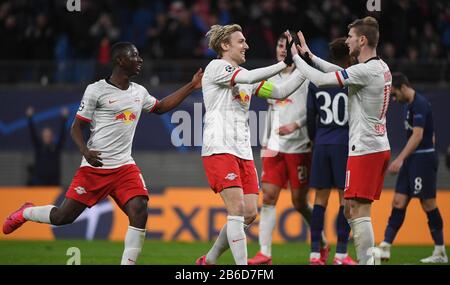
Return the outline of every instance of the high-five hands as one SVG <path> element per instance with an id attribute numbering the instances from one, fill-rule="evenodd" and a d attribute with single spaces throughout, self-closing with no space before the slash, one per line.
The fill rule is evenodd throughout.
<path id="1" fill-rule="evenodd" d="M 286 38 L 287 36 L 286 47 L 286 55 L 284 61 L 286 64 L 286 65 L 290 66 L 293 64 L 293 60 L 292 57 L 296 54 L 298 54 L 295 45 L 293 45 L 294 42 L 290 33 L 288 32 L 290 31 L 286 31 L 285 34 Z M 295 51 L 293 50 L 294 48 L 295 50 Z M 296 53 L 293 53 L 294 52 Z"/>

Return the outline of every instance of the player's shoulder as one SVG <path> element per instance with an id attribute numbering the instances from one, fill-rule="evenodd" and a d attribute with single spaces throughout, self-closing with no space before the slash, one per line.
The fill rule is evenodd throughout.
<path id="1" fill-rule="evenodd" d="M 101 95 L 102 91 L 103 93 L 105 89 L 106 88 L 108 87 L 107 83 L 108 84 L 105 79 L 102 79 L 87 85 L 85 92 L 85 93 L 89 93 L 93 95 Z"/>
<path id="2" fill-rule="evenodd" d="M 242 69 L 242 68 L 238 66 L 234 66 L 230 63 L 227 61 L 223 59 L 214 59 L 209 63 L 205 69 L 205 73 L 211 73 L 209 72 L 218 73 L 232 73 L 236 70 L 238 69 Z"/>
<path id="3" fill-rule="evenodd" d="M 432 105 L 429 102 L 426 97 L 421 94 L 417 92 L 415 94 L 415 99 L 413 101 L 413 106 L 422 106 L 427 108 Z"/>
<path id="4" fill-rule="evenodd" d="M 130 85 L 131 83 L 133 89 L 140 91 L 144 91 L 148 92 L 147 91 L 146 87 L 143 86 L 135 82 L 130 82 Z"/>

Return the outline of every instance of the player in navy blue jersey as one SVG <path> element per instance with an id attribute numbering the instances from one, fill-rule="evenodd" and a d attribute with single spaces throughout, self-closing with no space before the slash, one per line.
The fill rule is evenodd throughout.
<path id="1" fill-rule="evenodd" d="M 447 263 L 448 259 L 445 250 L 443 235 L 443 221 L 436 203 L 436 185 L 438 162 L 437 155 L 434 148 L 434 132 L 431 105 L 426 98 L 415 91 L 411 86 L 406 76 L 400 73 L 393 73 L 391 96 L 396 101 L 405 104 L 405 127 L 408 141 L 402 151 L 390 165 L 388 171 L 392 173 L 399 173 L 397 180 L 391 213 L 385 233 L 384 241 L 379 244 L 382 260 L 388 260 L 390 256 L 390 248 L 405 218 L 406 209 L 412 197 L 420 198 L 421 205 L 427 216 L 429 229 L 435 244 L 433 254 L 429 257 L 421 259 L 421 263 Z"/>
<path id="2" fill-rule="evenodd" d="M 356 263 L 347 253 L 347 246 L 350 228 L 343 211 L 343 190 L 345 186 L 345 177 L 348 152 L 349 130 L 347 104 L 348 100 L 347 93 L 347 88 L 318 88 L 310 84 L 307 102 L 307 124 L 309 137 L 314 141 L 314 145 L 310 183 L 310 187 L 315 189 L 315 196 L 311 227 L 311 244 L 310 265 L 325 265 L 327 261 L 320 258 L 320 242 L 324 224 L 324 216 L 330 194 L 331 188 L 339 188 L 340 205 L 337 222 L 338 241 L 333 264 L 338 265 L 355 265 Z M 348 47 L 345 43 L 346 38 L 339 38 L 330 43 L 330 54 L 333 62 L 341 67 L 346 68 L 350 66 L 352 61 L 350 56 Z"/>

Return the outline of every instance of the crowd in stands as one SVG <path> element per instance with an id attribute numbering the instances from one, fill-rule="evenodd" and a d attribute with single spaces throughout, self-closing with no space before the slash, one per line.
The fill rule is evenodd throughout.
<path id="1" fill-rule="evenodd" d="M 380 52 L 387 59 L 405 58 L 413 61 L 423 59 L 450 59 L 450 1 L 405 0 L 389 1 L 381 1 L 381 12 L 369 12 L 366 7 L 367 0 L 221 0 L 214 1 L 210 0 L 154 0 L 150 1 L 140 0 L 81 0 L 81 12 L 70 12 L 66 10 L 66 1 L 50 0 L 2 0 L 0 4 L 0 33 L 2 37 L 0 48 L 0 60 L 46 60 L 95 59 L 100 63 L 107 63 L 110 57 L 109 48 L 115 41 L 132 41 L 146 58 L 167 59 L 194 58 L 208 58 L 216 56 L 207 47 L 204 36 L 211 25 L 235 23 L 242 25 L 250 47 L 249 58 L 268 59 L 273 57 L 274 45 L 279 34 L 287 28 L 295 31 L 301 28 L 313 47 L 319 55 L 327 55 L 327 44 L 331 39 L 346 35 L 348 25 L 352 20 L 370 14 L 380 19 L 381 33 Z"/>

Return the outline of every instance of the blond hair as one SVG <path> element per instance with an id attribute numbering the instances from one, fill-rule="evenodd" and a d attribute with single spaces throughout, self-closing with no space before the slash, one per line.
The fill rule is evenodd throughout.
<path id="1" fill-rule="evenodd" d="M 213 50 L 221 57 L 223 52 L 223 50 L 221 46 L 221 43 L 229 43 L 231 34 L 238 31 L 242 33 L 242 29 L 240 25 L 236 24 L 233 24 L 229 25 L 215 25 L 211 26 L 210 30 L 206 33 L 206 37 L 208 38 L 208 44 L 209 48 Z"/>
<path id="2" fill-rule="evenodd" d="M 368 46 L 373 47 L 371 48 L 376 48 L 378 43 L 379 37 L 379 28 L 378 21 L 373 17 L 369 16 L 362 19 L 358 19 L 348 25 L 348 29 L 355 28 L 355 32 L 356 32 L 358 36 L 364 36 L 367 38 L 368 42 Z"/>

